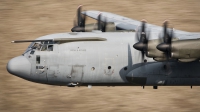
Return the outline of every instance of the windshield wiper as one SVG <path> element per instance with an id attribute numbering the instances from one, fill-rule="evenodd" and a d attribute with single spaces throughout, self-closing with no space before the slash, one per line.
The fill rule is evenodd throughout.
<path id="1" fill-rule="evenodd" d="M 30 49 L 26 51 L 21 55 L 25 56 L 23 55 L 31 50 L 35 49 L 37 47 L 30 47 Z"/>

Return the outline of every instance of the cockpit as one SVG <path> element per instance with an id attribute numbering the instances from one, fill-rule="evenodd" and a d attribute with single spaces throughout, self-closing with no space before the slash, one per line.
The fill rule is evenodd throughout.
<path id="1" fill-rule="evenodd" d="M 36 50 L 37 51 L 53 51 L 53 47 L 54 47 L 53 43 L 49 42 L 32 42 L 28 47 L 24 53 L 24 54 L 29 52 L 30 51 L 31 51 L 30 54 L 34 54 Z"/>
<path id="2" fill-rule="evenodd" d="M 53 51 L 53 44 L 51 43 L 30 43 L 32 44 L 28 47 L 39 51 Z"/>

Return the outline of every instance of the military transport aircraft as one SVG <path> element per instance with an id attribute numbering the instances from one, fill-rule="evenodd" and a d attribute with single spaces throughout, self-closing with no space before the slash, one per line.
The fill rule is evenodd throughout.
<path id="1" fill-rule="evenodd" d="M 162 27 L 150 24 L 148 24 L 145 20 L 139 21 L 133 20 L 129 18 L 106 12 L 94 11 L 82 11 L 80 6 L 77 11 L 77 18 L 74 22 L 74 26 L 71 31 L 73 32 L 52 34 L 40 37 L 35 40 L 24 40 L 12 41 L 13 43 L 32 42 L 23 54 L 10 60 L 7 65 L 7 71 L 12 74 L 30 81 L 45 84 L 65 86 L 73 87 L 78 86 L 143 86 L 153 86 L 154 90 L 159 86 L 200 86 L 200 65 L 199 61 L 200 57 L 200 33 L 194 33 L 177 30 L 167 27 L 169 22 L 165 21 Z M 85 24 L 86 16 L 98 20 L 97 23 Z"/>

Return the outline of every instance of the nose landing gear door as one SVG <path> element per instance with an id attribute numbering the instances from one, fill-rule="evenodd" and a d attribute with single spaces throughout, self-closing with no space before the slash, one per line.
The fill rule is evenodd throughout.
<path id="1" fill-rule="evenodd" d="M 44 54 L 42 55 L 36 55 L 36 65 L 35 69 L 36 67 L 35 74 L 38 78 L 38 80 L 45 81 L 47 81 L 46 75 L 47 73 L 47 69 L 46 62 L 47 60 L 45 55 Z"/>

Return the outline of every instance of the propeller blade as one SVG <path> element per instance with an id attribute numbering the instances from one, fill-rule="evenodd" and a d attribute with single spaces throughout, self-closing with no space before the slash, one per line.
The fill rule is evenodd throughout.
<path id="1" fill-rule="evenodd" d="M 167 35 L 168 37 L 167 30 L 167 26 L 168 22 L 166 20 L 163 25 L 164 31 L 163 29 L 164 34 L 163 32 L 164 36 L 163 39 L 164 37 L 164 42 L 167 43 Z"/>
<path id="2" fill-rule="evenodd" d="M 80 5 L 77 10 L 77 19 L 74 19 L 74 27 L 70 30 L 73 32 L 85 32 L 85 26 L 86 16 L 83 14 L 81 14 L 82 10 L 80 9 L 82 9 L 82 5 Z"/>
<path id="3" fill-rule="evenodd" d="M 98 16 L 98 21 L 97 19 L 98 24 L 97 22 L 98 26 L 98 30 L 102 30 L 101 25 L 102 27 L 101 22 L 101 12 Z"/>
<path id="4" fill-rule="evenodd" d="M 169 52 L 167 52 L 165 53 L 166 57 L 167 58 L 165 63 L 166 67 L 165 70 L 166 68 L 166 75 L 172 74 L 170 73 L 172 72 L 170 64 L 169 59 L 171 56 L 170 57 L 171 53 Z"/>
<path id="5" fill-rule="evenodd" d="M 170 32 L 170 39 L 172 40 L 174 32 L 174 28 L 172 28 Z"/>
<path id="6" fill-rule="evenodd" d="M 144 60 L 145 57 L 144 57 L 147 52 L 148 41 L 149 37 L 148 38 L 149 34 L 147 36 L 145 29 L 146 29 L 146 25 L 145 27 L 146 23 L 143 19 L 142 24 L 139 28 L 138 26 L 138 29 L 136 33 L 136 38 L 137 38 L 139 42 L 133 45 L 134 48 L 140 51 L 141 51 L 142 56 L 142 60 Z"/>
<path id="7" fill-rule="evenodd" d="M 102 32 L 106 32 L 107 24 L 107 16 L 105 19 L 105 22 L 103 23 Z"/>
<path id="8" fill-rule="evenodd" d="M 142 32 L 145 32 L 145 23 L 146 22 L 142 21 L 142 27 L 141 25 L 142 29 Z"/>
<path id="9" fill-rule="evenodd" d="M 77 10 L 77 14 L 78 26 L 81 26 L 82 17 L 81 14 L 81 9 L 82 5 L 80 5 Z"/>
<path id="10" fill-rule="evenodd" d="M 168 21 L 165 21 L 163 24 L 163 40 L 164 42 L 158 45 L 157 48 L 159 50 L 165 52 L 165 53 L 167 57 L 167 58 L 171 57 L 171 43 L 173 36 L 173 30 L 171 30 L 170 35 L 168 31 L 167 32 Z"/>
<path id="11" fill-rule="evenodd" d="M 143 51 L 141 51 L 142 56 L 142 60 L 144 63 L 144 60 L 145 52 Z"/>
<path id="12" fill-rule="evenodd" d="M 147 39 L 147 35 L 145 30 L 146 28 L 146 24 L 145 20 L 142 20 L 142 22 L 140 34 L 140 41 L 146 44 L 148 40 Z"/>
<path id="13" fill-rule="evenodd" d="M 140 33 L 139 35 L 140 29 L 138 25 L 136 32 L 136 37 L 137 41 L 140 41 Z"/>
<path id="14" fill-rule="evenodd" d="M 149 37 L 148 39 L 149 34 L 148 36 L 145 30 L 146 28 L 146 20 L 145 19 L 141 20 L 142 24 L 141 24 L 140 28 L 138 27 L 137 35 L 136 35 L 138 40 L 140 41 L 134 45 L 134 49 L 135 47 L 136 49 L 141 51 L 141 52 L 142 58 L 141 56 L 142 60 L 142 61 L 144 65 L 144 70 L 145 68 L 145 64 L 146 62 L 145 55 L 147 52 L 148 41 Z"/>
<path id="15" fill-rule="evenodd" d="M 80 28 L 81 27 L 85 27 L 86 16 L 84 15 L 82 15 L 81 19 L 82 17 L 81 22 Z"/>
<path id="16" fill-rule="evenodd" d="M 165 21 L 163 25 L 163 38 L 162 36 L 163 40 L 163 43 L 162 43 L 158 45 L 157 44 L 157 49 L 164 52 L 165 54 L 166 60 L 164 66 L 165 71 L 166 69 L 166 75 L 170 75 L 172 72 L 170 65 L 169 60 L 171 57 L 171 46 L 173 35 L 173 29 L 169 32 L 167 28 L 168 26 L 168 21 Z"/>

